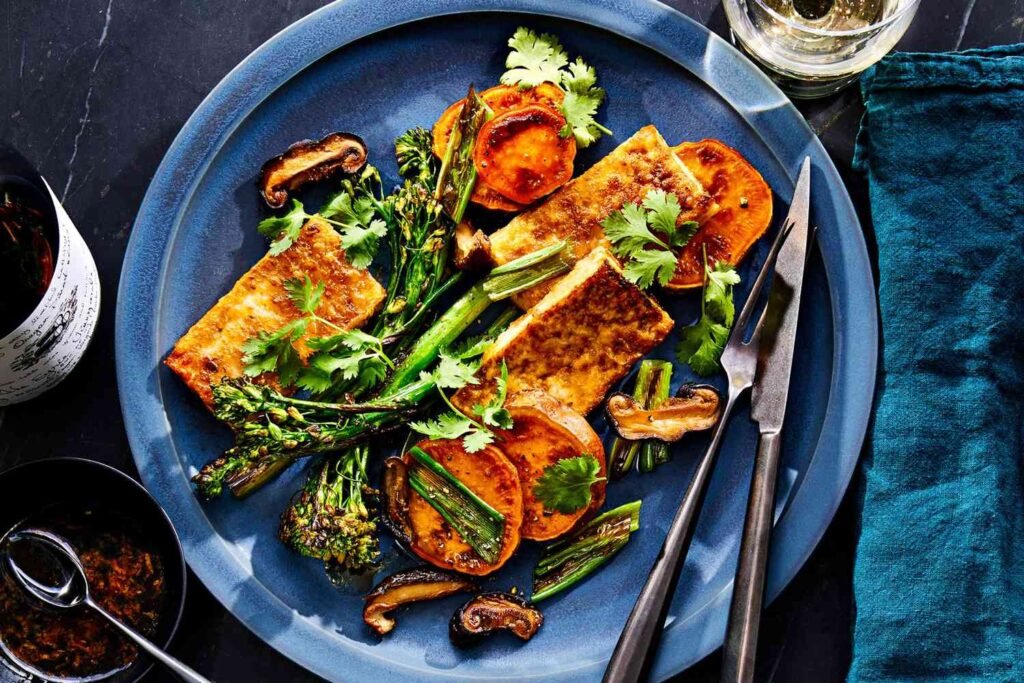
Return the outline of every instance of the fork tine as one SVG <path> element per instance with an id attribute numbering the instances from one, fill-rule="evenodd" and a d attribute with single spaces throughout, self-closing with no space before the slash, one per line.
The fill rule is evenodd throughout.
<path id="1" fill-rule="evenodd" d="M 749 320 L 758 303 L 762 289 L 769 273 L 773 270 L 775 262 L 782 245 L 795 225 L 791 222 L 787 222 L 779 231 L 773 242 L 769 253 L 756 278 L 741 312 L 735 323 L 727 344 L 742 343 Z M 759 327 L 764 319 L 763 312 L 762 317 L 758 323 Z"/>

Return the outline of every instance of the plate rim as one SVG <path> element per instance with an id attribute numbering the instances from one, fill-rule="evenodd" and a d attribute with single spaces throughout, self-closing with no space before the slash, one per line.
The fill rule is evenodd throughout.
<path id="1" fill-rule="evenodd" d="M 447 15 L 479 12 L 536 14 L 583 23 L 618 35 L 666 57 L 707 84 L 740 115 L 776 157 L 779 149 L 800 148 L 792 159 L 777 159 L 791 181 L 804 153 L 811 155 L 816 171 L 826 176 L 842 246 L 833 272 L 825 261 L 833 313 L 834 348 L 828 407 L 808 469 L 777 523 L 780 531 L 772 543 L 777 557 L 768 574 L 767 599 L 776 597 L 804 563 L 831 522 L 854 472 L 867 429 L 876 377 L 878 333 L 874 280 L 866 245 L 851 199 L 827 153 L 798 111 L 763 73 L 720 37 L 678 11 L 653 0 L 597 0 L 569 5 L 558 0 L 410 0 L 385 9 L 371 0 L 339 0 L 297 20 L 254 50 L 223 78 L 186 121 L 164 156 L 142 201 L 126 251 L 118 289 L 115 329 L 115 350 L 119 396 L 130 446 L 142 479 L 173 519 L 188 521 L 179 532 L 190 567 L 224 607 L 264 641 L 306 669 L 339 681 L 331 652 L 322 652 L 305 637 L 324 633 L 307 620 L 293 621 L 284 630 L 262 607 L 288 616 L 294 611 L 269 592 L 258 592 L 251 573 L 213 528 L 195 497 L 175 497 L 160 486 L 171 474 L 151 471 L 150 439 L 155 431 L 165 441 L 170 430 L 166 419 L 137 409 L 155 399 L 147 390 L 149 378 L 155 371 L 151 356 L 141 360 L 134 350 L 156 348 L 154 318 L 143 313 L 158 309 L 162 293 L 138 288 L 146 273 L 164 272 L 172 230 L 163 235 L 153 229 L 169 222 L 155 219 L 170 214 L 176 227 L 195 188 L 223 143 L 256 107 L 305 67 L 355 40 L 408 23 Z M 731 583 L 690 617 L 707 621 L 689 652 L 670 662 L 660 656 L 654 672 L 659 679 L 679 672 L 720 646 L 723 637 Z M 421 668 L 383 658 L 341 641 L 353 656 L 346 663 L 346 678 L 359 679 L 383 672 L 440 681 L 473 676 Z M 744 85 L 772 96 L 771 107 L 753 113 L 762 119 L 758 126 L 739 105 Z M 699 46 L 702 58 L 715 50 L 719 66 L 734 68 L 712 81 L 693 69 Z M 822 515 L 783 525 L 794 511 L 805 507 L 809 496 L 830 500 Z M 566 679 L 600 670 L 594 662 L 577 669 L 514 678 Z M 818 458 L 821 442 L 826 438 L 838 441 L 838 456 L 830 462 Z M 847 348 L 849 325 L 856 324 L 864 343 Z M 191 168 L 184 195 L 181 175 L 170 178 L 170 169 Z M 260 601 L 244 612 L 232 604 L 241 597 Z M 691 40 L 671 43 L 672 30 Z M 206 538 L 192 538 L 196 521 Z M 778 139 L 774 145 L 764 138 L 765 128 Z M 786 137 L 797 135 L 798 144 L 786 143 Z M 836 404 L 842 403 L 845 414 L 840 418 Z M 671 629 L 663 644 L 672 646 Z M 250 87 L 257 73 L 259 86 Z"/>

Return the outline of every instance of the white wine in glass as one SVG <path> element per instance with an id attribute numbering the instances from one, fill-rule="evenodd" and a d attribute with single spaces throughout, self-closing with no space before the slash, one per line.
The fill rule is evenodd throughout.
<path id="1" fill-rule="evenodd" d="M 921 0 L 723 0 L 734 41 L 766 71 L 784 91 L 794 98 L 814 98 L 834 93 L 855 80 L 863 70 L 876 62 L 894 46 L 911 22 Z"/>

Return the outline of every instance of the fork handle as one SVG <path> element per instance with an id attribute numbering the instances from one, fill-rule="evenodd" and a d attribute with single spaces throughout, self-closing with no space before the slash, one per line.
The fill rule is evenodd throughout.
<path id="1" fill-rule="evenodd" d="M 724 651 L 721 683 L 749 683 L 753 681 L 759 626 L 772 528 L 776 485 L 780 459 L 780 432 L 769 432 L 760 436 L 741 542 L 738 566 L 733 592 Z"/>
<path id="2" fill-rule="evenodd" d="M 709 448 L 699 463 L 695 474 L 674 517 L 658 557 L 625 625 L 611 657 L 603 678 L 604 683 L 636 683 L 646 679 L 650 671 L 667 614 L 684 561 L 689 549 L 718 454 L 720 443 L 738 395 L 730 395 L 722 415 L 715 429 Z"/>

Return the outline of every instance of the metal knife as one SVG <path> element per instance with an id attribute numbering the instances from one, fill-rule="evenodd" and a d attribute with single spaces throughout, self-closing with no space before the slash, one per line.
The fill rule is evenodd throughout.
<path id="1" fill-rule="evenodd" d="M 786 411 L 805 265 L 812 237 L 809 225 L 810 181 L 810 159 L 805 157 L 784 229 L 790 228 L 790 233 L 779 252 L 765 310 L 765 323 L 751 399 L 751 418 L 758 423 L 760 435 L 746 514 L 723 654 L 722 683 L 750 683 L 753 679 L 759 625 L 772 527 L 776 484 L 780 458 L 781 437 Z"/>

